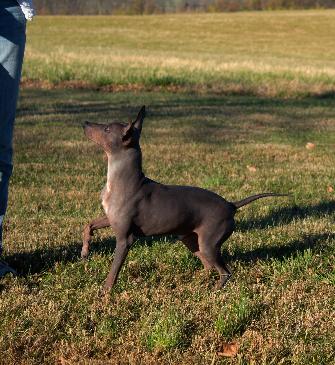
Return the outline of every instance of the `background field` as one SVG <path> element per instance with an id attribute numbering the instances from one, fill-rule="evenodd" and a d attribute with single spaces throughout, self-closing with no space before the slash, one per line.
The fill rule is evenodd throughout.
<path id="1" fill-rule="evenodd" d="M 331 54 L 332 11 L 254 14 L 216 15 L 210 19 L 246 23 L 245 28 L 228 27 L 217 36 L 215 23 L 205 22 L 213 15 L 129 18 L 39 18 L 30 27 L 24 76 L 34 81 L 35 88 L 26 88 L 21 92 L 15 136 L 15 168 L 5 229 L 5 258 L 21 274 L 16 278 L 9 276 L 0 281 L 0 364 L 108 364 L 334 364 L 335 347 L 334 192 L 335 101 L 332 95 L 334 66 Z M 208 188 L 233 201 L 261 191 L 292 192 L 292 198 L 262 199 L 238 212 L 236 231 L 223 248 L 225 257 L 234 271 L 234 277 L 222 292 L 214 290 L 216 275 L 205 273 L 200 264 L 181 243 L 169 238 L 140 240 L 134 245 L 122 270 L 118 284 L 110 296 L 102 296 L 99 291 L 109 269 L 115 244 L 112 232 L 107 229 L 96 234 L 89 260 L 84 262 L 79 259 L 82 226 L 91 218 L 101 214 L 99 191 L 105 183 L 106 164 L 100 151 L 83 137 L 82 121 L 104 122 L 112 120 L 129 121 L 143 103 L 149 108 L 141 139 L 146 175 L 165 183 L 189 184 Z M 92 84 L 126 90 L 109 93 L 65 88 Z M 179 32 L 178 42 L 169 37 L 177 22 L 191 31 L 192 37 Z M 223 356 L 223 344 L 237 342 L 237 355 L 231 359 Z M 201 18 L 206 24 L 198 43 L 190 23 L 200 28 Z M 175 77 L 176 83 L 161 83 L 160 72 Z M 207 62 L 227 63 L 228 67 L 212 71 Z M 304 27 L 304 31 L 287 31 L 291 21 Z M 166 66 L 163 59 L 176 57 L 176 64 Z M 98 41 L 93 39 L 100 21 L 100 33 Z M 287 42 L 279 42 L 280 26 Z M 98 83 L 100 75 L 111 79 L 105 83 Z M 114 47 L 127 61 L 112 54 Z M 269 28 L 256 30 L 257 21 Z M 199 72 L 191 72 L 192 64 L 199 65 Z M 292 75 L 295 86 L 289 89 L 291 82 L 287 75 Z M 154 63 L 157 71 L 149 82 Z M 306 149 L 307 142 L 314 143 L 314 148 Z M 134 25 L 145 22 L 145 30 Z M 261 59 L 271 72 L 262 69 Z M 323 28 L 328 18 L 329 29 Z M 68 74 L 63 78 L 63 67 Z"/>
<path id="2" fill-rule="evenodd" d="M 150 89 L 165 88 L 224 93 L 282 96 L 321 94 L 327 94 L 334 92 L 335 68 L 335 10 L 313 11 L 292 12 L 282 11 L 278 12 L 219 14 L 207 14 L 119 17 L 39 17 L 29 26 L 27 53 L 24 75 L 25 79 L 39 81 L 46 86 L 50 84 L 93 86 L 108 89 Z"/>

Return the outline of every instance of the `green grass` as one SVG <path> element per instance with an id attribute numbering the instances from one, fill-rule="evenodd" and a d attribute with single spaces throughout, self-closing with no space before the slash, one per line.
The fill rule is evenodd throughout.
<path id="1" fill-rule="evenodd" d="M 46 90 L 28 89 L 21 93 L 15 136 L 15 167 L 5 228 L 5 258 L 21 274 L 16 278 L 8 276 L 0 281 L 0 364 L 75 364 L 80 363 L 105 364 L 130 363 L 143 364 L 332 364 L 335 353 L 334 280 L 334 225 L 335 211 L 334 192 L 328 192 L 328 186 L 334 187 L 335 102 L 333 98 L 308 98 L 292 99 L 157 92 L 100 93 L 80 90 Z M 222 291 L 215 291 L 216 273 L 204 273 L 200 262 L 180 243 L 169 238 L 140 240 L 132 248 L 121 272 L 118 283 L 111 295 L 103 296 L 99 290 L 109 270 L 115 244 L 113 233 L 107 229 L 96 234 L 88 262 L 80 261 L 81 227 L 91 218 L 101 214 L 99 192 L 105 182 L 106 164 L 99 149 L 83 137 L 82 121 L 105 122 L 112 120 L 128 121 L 142 104 L 147 104 L 148 114 L 143 129 L 142 144 L 145 173 L 150 177 L 165 183 L 188 184 L 206 187 L 231 200 L 237 200 L 251 194 L 264 191 L 291 192 L 292 198 L 273 198 L 255 202 L 237 213 L 237 229 L 223 247 L 223 252 L 235 275 Z M 229 359 L 219 355 L 223 342 L 236 341 L 239 347 L 237 357 Z M 315 149 L 305 149 L 307 141 L 315 144 Z"/>
<path id="2" fill-rule="evenodd" d="M 183 347 L 188 344 L 187 329 L 187 322 L 179 313 L 174 311 L 174 309 L 170 309 L 168 312 L 160 311 L 153 314 L 153 318 L 146 319 L 142 328 L 145 345 L 149 351 L 165 351 L 177 348 Z"/>
<path id="3" fill-rule="evenodd" d="M 28 39 L 25 64 L 23 73 L 25 82 L 46 87 L 60 86 L 100 88 L 108 90 L 143 90 L 162 89 L 211 92 L 217 93 L 287 97 L 313 95 L 333 95 L 335 82 L 335 10 L 258 12 L 219 14 L 186 14 L 154 16 L 47 17 L 37 17 L 28 27 Z"/>

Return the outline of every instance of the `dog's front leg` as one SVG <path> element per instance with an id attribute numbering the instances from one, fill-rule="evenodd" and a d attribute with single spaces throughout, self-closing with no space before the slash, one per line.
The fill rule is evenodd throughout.
<path id="1" fill-rule="evenodd" d="M 114 259 L 112 263 L 111 269 L 108 275 L 104 286 L 104 290 L 105 292 L 110 291 L 112 287 L 113 287 L 117 280 L 118 275 L 122 265 L 124 262 L 128 253 L 129 249 L 132 244 L 134 240 L 134 238 L 132 234 L 127 237 L 117 237 L 116 248 L 115 247 Z"/>
<path id="2" fill-rule="evenodd" d="M 110 226 L 109 220 L 108 220 L 107 216 L 103 216 L 95 219 L 85 226 L 83 232 L 83 244 L 81 253 L 81 257 L 84 259 L 88 256 L 90 243 L 93 236 L 93 232 L 98 229 L 104 228 Z"/>

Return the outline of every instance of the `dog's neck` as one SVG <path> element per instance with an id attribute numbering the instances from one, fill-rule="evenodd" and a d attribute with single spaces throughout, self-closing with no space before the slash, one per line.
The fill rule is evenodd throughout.
<path id="1" fill-rule="evenodd" d="M 126 151 L 123 151 L 119 156 L 114 156 L 111 154 L 107 154 L 108 161 L 107 180 L 107 191 L 110 192 L 118 190 L 125 193 L 137 188 L 139 183 L 144 177 L 142 170 L 142 160 L 141 151 L 133 148 L 131 148 Z"/>

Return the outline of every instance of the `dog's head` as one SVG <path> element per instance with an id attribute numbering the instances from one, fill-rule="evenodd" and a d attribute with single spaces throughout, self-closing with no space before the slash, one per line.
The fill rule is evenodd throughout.
<path id="1" fill-rule="evenodd" d="M 102 147 L 107 154 L 113 154 L 119 151 L 132 147 L 139 148 L 139 141 L 141 133 L 143 121 L 145 116 L 145 106 L 142 106 L 136 118 L 136 120 L 127 124 L 123 123 L 115 122 L 107 125 L 87 122 L 85 122 L 83 126 L 86 137 Z"/>

